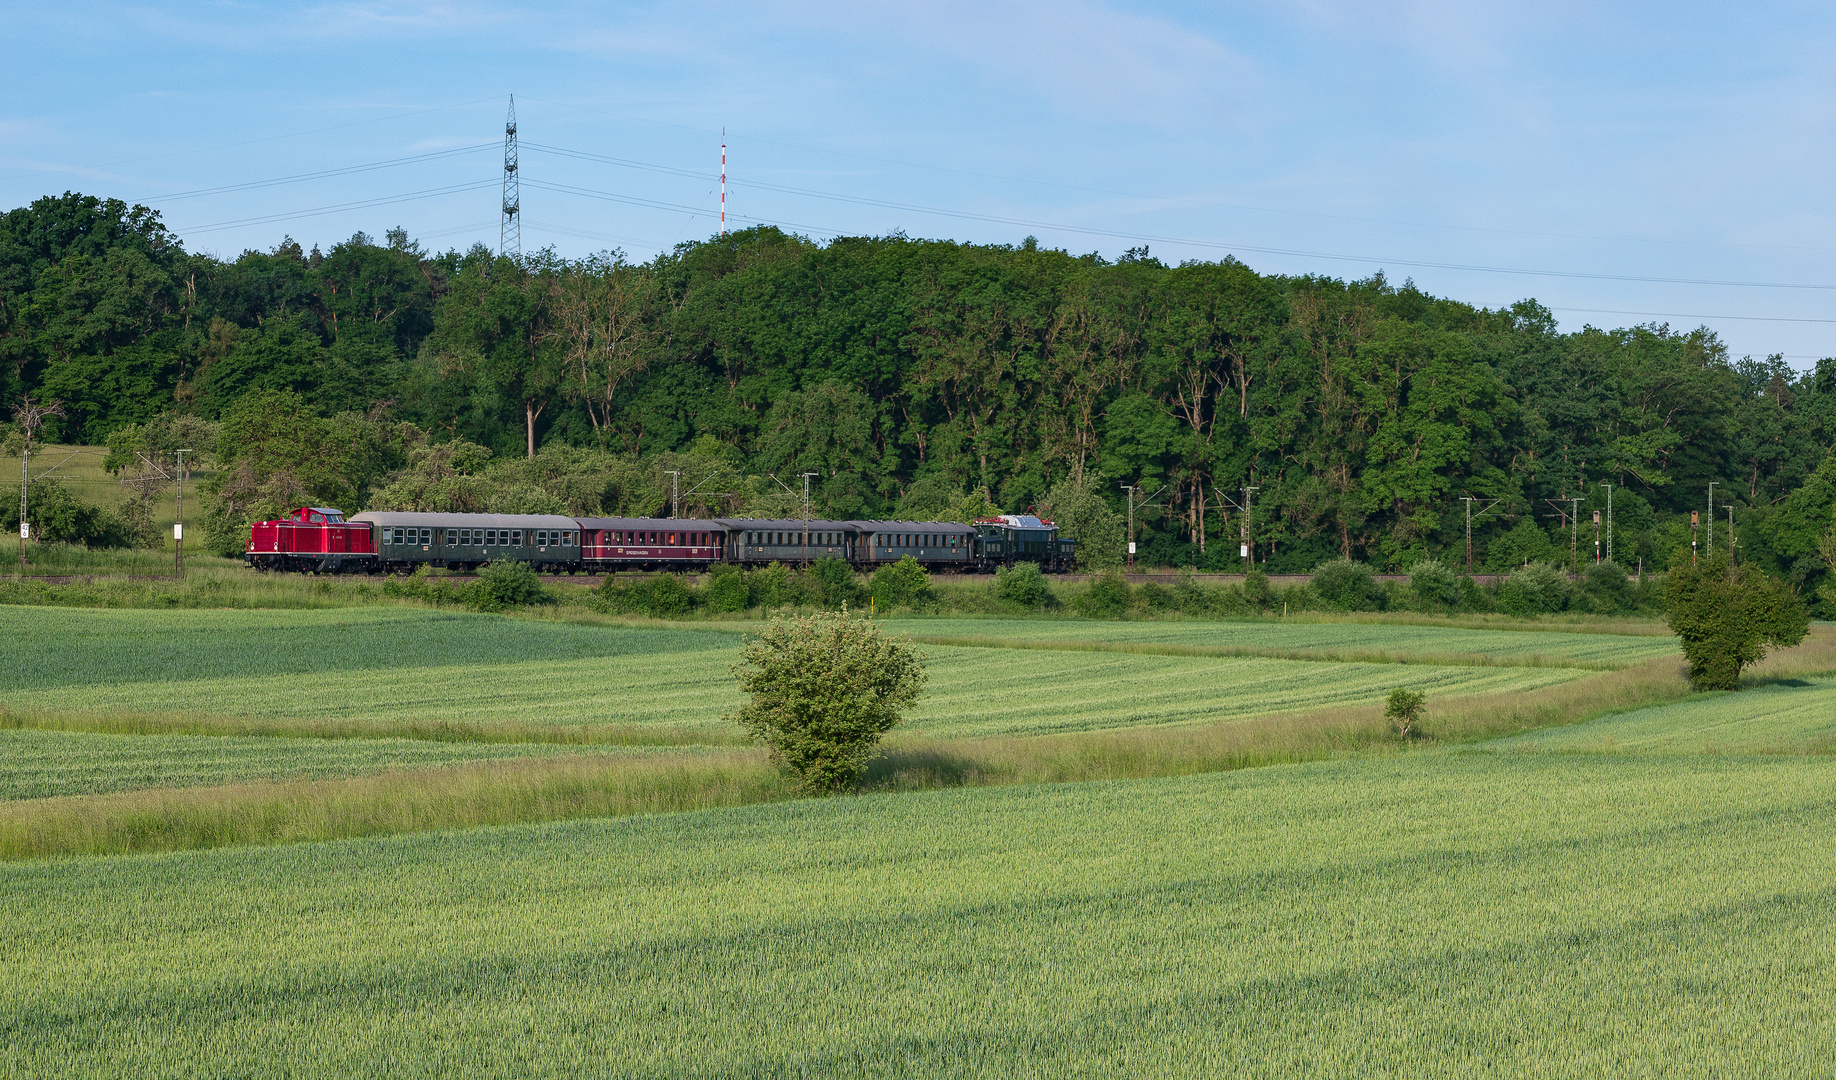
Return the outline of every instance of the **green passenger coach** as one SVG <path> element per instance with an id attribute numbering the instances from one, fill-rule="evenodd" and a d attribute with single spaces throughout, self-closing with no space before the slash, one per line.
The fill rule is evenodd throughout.
<path id="1" fill-rule="evenodd" d="M 557 515 L 506 515 L 371 511 L 352 516 L 351 524 L 368 523 L 373 530 L 374 549 L 382 571 L 409 571 L 422 564 L 457 570 L 471 570 L 490 562 L 521 561 L 542 572 L 573 572 L 581 566 L 580 526 L 574 519 Z"/>

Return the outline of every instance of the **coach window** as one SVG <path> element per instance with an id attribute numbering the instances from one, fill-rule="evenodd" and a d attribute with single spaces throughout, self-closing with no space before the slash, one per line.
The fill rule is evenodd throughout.
<path id="1" fill-rule="evenodd" d="M 519 547 L 523 545 L 523 530 L 512 530 L 512 546 Z"/>

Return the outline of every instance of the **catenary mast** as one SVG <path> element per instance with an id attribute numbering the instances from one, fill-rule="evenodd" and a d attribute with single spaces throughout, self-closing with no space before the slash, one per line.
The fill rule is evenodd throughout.
<path id="1" fill-rule="evenodd" d="M 504 145 L 504 174 L 502 198 L 502 218 L 500 228 L 500 254 L 514 258 L 520 258 L 520 187 L 518 175 L 517 127 L 512 94 L 509 104 Z"/>

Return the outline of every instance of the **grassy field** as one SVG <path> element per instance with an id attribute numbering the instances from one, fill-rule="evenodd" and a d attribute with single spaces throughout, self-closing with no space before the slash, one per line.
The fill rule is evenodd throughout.
<path id="1" fill-rule="evenodd" d="M 889 620 L 886 627 L 924 640 L 988 643 L 1098 644 L 1129 647 L 1160 646 L 1221 650 L 1266 650 L 1327 656 L 1405 658 L 1416 656 L 1485 658 L 1496 662 L 1561 664 L 1579 662 L 1615 667 L 1679 652 L 1674 637 L 1555 631 L 1540 629 L 1482 629 L 1372 622 L 1283 620 L 1159 622 L 1039 621 L 925 618 Z"/>
<path id="2" fill-rule="evenodd" d="M 263 780 L 344 778 L 397 769 L 415 769 L 583 753 L 579 747 L 536 742 L 510 743 L 432 741 L 416 739 L 319 739 L 177 735 L 143 736 L 60 731 L 0 730 L 0 800 L 45 798 L 158 788 L 176 788 Z M 593 753 L 647 754 L 683 752 L 679 747 L 594 748 Z"/>
<path id="3" fill-rule="evenodd" d="M 283 847 L 1 865 L 0 1012 L 8 1071 L 18 1074 L 804 1076 L 808 1075 L 1817 1076 L 1836 1055 L 1836 851 L 1835 760 L 1425 753 L 1168 780 L 994 789 L 814 801 L 723 811 Z"/>
<path id="4" fill-rule="evenodd" d="M 1836 679 L 1786 680 L 1738 692 L 1703 695 L 1692 700 L 1603 717 L 1582 724 L 1526 735 L 1497 744 L 1500 749 L 1515 751 L 1688 754 L 1752 753 L 1791 754 L 1836 752 Z"/>
<path id="5" fill-rule="evenodd" d="M 642 657 L 734 650 L 732 635 L 610 628 L 403 607 L 364 608 L 326 611 L 157 611 L 0 607 L 0 634 L 14 663 L 0 665 L 0 691 L 207 679 L 508 664 L 622 656 Z"/>
<path id="6" fill-rule="evenodd" d="M 0 675 L 7 708 L 22 712 L 196 713 L 413 726 L 433 722 L 506 728 L 581 725 L 657 726 L 732 735 L 721 716 L 741 702 L 729 670 L 738 650 L 734 634 L 602 627 L 401 609 L 324 612 L 176 612 L 0 608 L 0 633 L 12 633 L 19 661 Z M 931 659 L 931 693 L 911 715 L 907 730 L 937 736 L 1060 732 L 1160 724 L 1196 724 L 1383 699 L 1394 687 L 1409 686 L 1437 695 L 1537 689 L 1589 675 L 1582 669 L 1295 661 L 924 646 Z"/>
<path id="7" fill-rule="evenodd" d="M 930 640 L 931 693 L 851 798 L 805 800 L 719 716 L 734 705 L 735 625 L 631 626 L 472 615 L 387 604 L 337 610 L 256 611 L 0 609 L 0 906 L 0 1075 L 695 1075 L 1818 1076 L 1836 1053 L 1836 846 L 1836 632 L 1765 660 L 1740 694 L 1690 695 L 1666 636 L 1347 621 L 1135 624 L 913 619 L 887 625 Z M 1400 684 L 1428 691 L 1423 741 L 1398 738 L 1379 715 L 1378 701 Z"/>

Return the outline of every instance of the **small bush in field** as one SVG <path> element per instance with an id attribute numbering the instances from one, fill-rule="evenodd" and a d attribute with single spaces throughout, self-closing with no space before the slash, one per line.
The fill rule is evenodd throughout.
<path id="1" fill-rule="evenodd" d="M 837 557 L 825 557 L 814 562 L 810 568 L 809 575 L 817 585 L 818 601 L 823 607 L 833 610 L 848 604 L 857 604 L 865 598 L 865 589 L 856 581 L 853 567 L 846 561 Z"/>
<path id="2" fill-rule="evenodd" d="M 1460 579 L 1445 564 L 1435 559 L 1422 559 L 1411 568 L 1409 587 L 1418 606 L 1428 610 L 1441 610 L 1456 607 L 1461 601 Z"/>
<path id="3" fill-rule="evenodd" d="M 1400 737 L 1407 738 L 1413 734 L 1425 704 L 1425 694 L 1400 687 L 1393 690 L 1386 703 L 1384 717 L 1391 722 Z"/>
<path id="4" fill-rule="evenodd" d="M 1091 578 L 1087 592 L 1073 602 L 1074 609 L 1081 615 L 1094 618 L 1120 618 L 1126 613 L 1130 600 L 1130 588 L 1124 576 L 1119 571 L 1111 569 L 1100 572 Z"/>
<path id="5" fill-rule="evenodd" d="M 915 606 L 930 598 L 930 573 L 909 555 L 893 564 L 881 566 L 872 576 L 871 589 L 873 599 L 880 609 L 889 610 L 898 606 Z"/>
<path id="6" fill-rule="evenodd" d="M 1322 563 L 1314 570 L 1311 581 L 1312 590 L 1328 605 L 1338 610 L 1349 611 L 1380 610 L 1383 606 L 1384 596 L 1368 566 L 1349 559 L 1339 558 Z"/>
<path id="7" fill-rule="evenodd" d="M 1587 567 L 1581 591 L 1590 610 L 1599 614 L 1628 614 L 1638 608 L 1638 595 L 1624 568 L 1612 562 L 1602 562 Z"/>
<path id="8" fill-rule="evenodd" d="M 487 564 L 480 572 L 476 581 L 467 587 L 466 603 L 480 611 L 499 611 L 508 607 L 552 603 L 554 598 L 542 583 L 534 570 L 522 561 L 502 561 Z"/>
<path id="9" fill-rule="evenodd" d="M 708 611 L 722 613 L 740 612 L 746 609 L 748 599 L 747 588 L 742 571 L 736 565 L 723 563 L 711 567 L 704 582 L 698 591 L 700 600 Z"/>
<path id="10" fill-rule="evenodd" d="M 695 597 L 680 575 L 661 575 L 650 579 L 635 583 L 623 583 L 609 577 L 600 587 L 600 606 L 608 611 L 641 615 L 656 618 L 673 618 L 688 613 Z"/>
<path id="11" fill-rule="evenodd" d="M 1497 595 L 1498 608 L 1508 614 L 1523 617 L 1562 611 L 1570 602 L 1572 590 L 1564 574 L 1548 563 L 1534 562 L 1513 572 L 1499 587 Z"/>
<path id="12" fill-rule="evenodd" d="M 843 613 L 823 612 L 806 616 L 774 619 L 759 637 L 747 639 L 734 673 L 751 700 L 730 718 L 771 749 L 772 756 L 796 774 L 803 789 L 813 793 L 832 793 L 852 788 L 865 764 L 875 756 L 880 738 L 920 696 L 927 678 L 922 655 L 908 643 L 884 638 L 877 623 Z"/>
<path id="13" fill-rule="evenodd" d="M 997 568 L 995 590 L 997 597 L 1012 604 L 1031 609 L 1036 609 L 1045 606 L 1050 596 L 1050 588 L 1036 563 L 1023 563 L 1017 566 Z"/>

